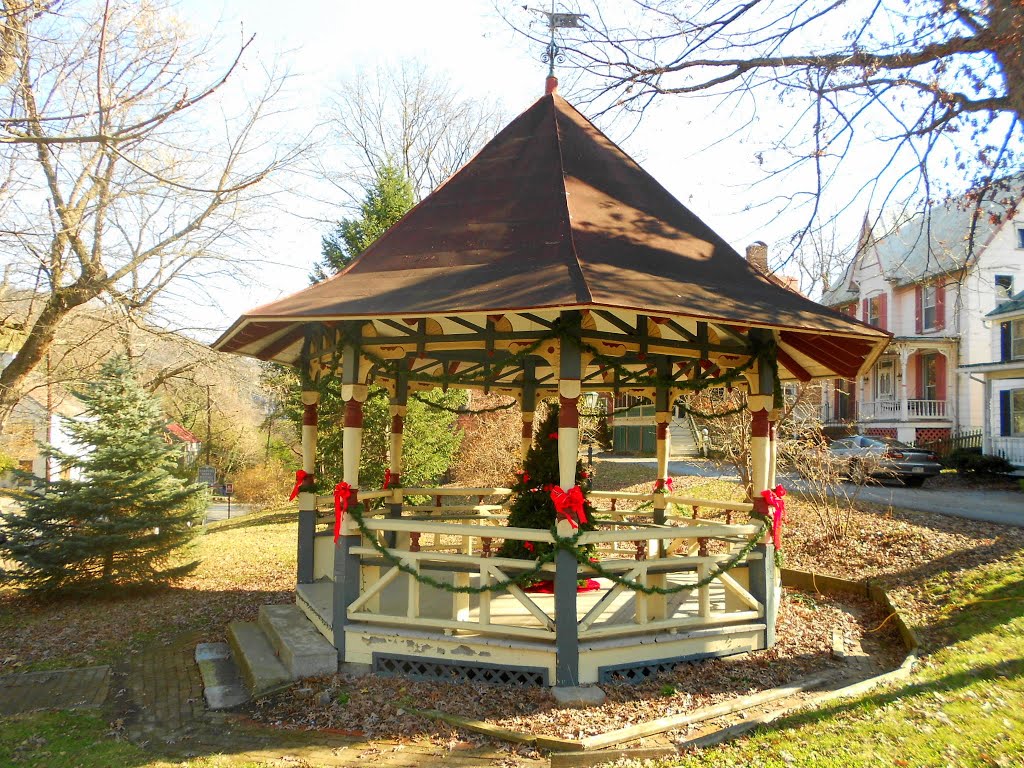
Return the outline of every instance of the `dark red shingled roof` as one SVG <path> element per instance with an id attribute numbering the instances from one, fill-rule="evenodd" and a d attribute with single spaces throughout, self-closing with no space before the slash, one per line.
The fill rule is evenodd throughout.
<path id="1" fill-rule="evenodd" d="M 243 315 L 214 345 L 225 351 L 239 351 L 282 330 L 281 321 L 470 312 L 502 312 L 540 308 L 600 306 L 687 316 L 704 320 L 763 325 L 818 334 L 860 337 L 868 354 L 889 335 L 814 302 L 767 279 L 557 93 L 545 95 L 501 131 L 473 160 L 412 210 L 339 275 Z"/>

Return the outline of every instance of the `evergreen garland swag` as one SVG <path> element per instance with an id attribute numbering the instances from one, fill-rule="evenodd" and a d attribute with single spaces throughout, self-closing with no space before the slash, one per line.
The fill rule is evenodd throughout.
<path id="1" fill-rule="evenodd" d="M 550 403 L 547 415 L 535 431 L 535 436 L 521 470 L 517 472 L 511 486 L 513 492 L 507 525 L 514 528 L 531 528 L 548 531 L 555 528 L 557 515 L 556 509 L 550 495 L 551 489 L 559 485 L 558 440 L 558 404 Z M 506 540 L 498 551 L 500 557 L 534 559 L 550 554 L 553 549 L 552 544 Z M 594 530 L 594 509 L 587 498 L 592 486 L 591 474 L 583 469 L 582 461 L 577 460 L 575 472 L 575 483 L 583 490 L 586 522 L 581 523 L 579 531 Z"/>
<path id="2" fill-rule="evenodd" d="M 125 587 L 150 587 L 162 585 L 193 570 L 198 562 L 182 562 L 178 552 L 200 530 L 196 523 L 207 503 L 207 489 L 175 476 L 179 452 L 165 440 L 166 422 L 158 399 L 140 386 L 125 358 L 112 358 L 102 365 L 99 378 L 76 396 L 87 406 L 83 418 L 65 421 L 64 427 L 77 451 L 73 454 L 45 444 L 42 451 L 57 463 L 66 477 L 37 487 L 22 504 L 23 511 L 2 516 L 7 540 L 0 545 L 3 555 L 18 566 L 0 574 L 24 589 L 41 593 L 79 593 L 108 591 Z"/>

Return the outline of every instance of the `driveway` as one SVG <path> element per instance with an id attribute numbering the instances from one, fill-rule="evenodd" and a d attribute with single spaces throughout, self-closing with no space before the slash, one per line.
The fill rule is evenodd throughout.
<path id="1" fill-rule="evenodd" d="M 229 515 L 229 505 L 225 502 L 211 502 L 206 511 L 204 519 L 204 524 L 211 522 L 224 520 L 245 515 L 251 513 L 250 505 L 231 502 Z"/>
<path id="2" fill-rule="evenodd" d="M 934 512 L 976 520 L 1024 527 L 1024 492 L 974 489 L 954 490 L 926 487 L 910 488 L 897 485 L 872 485 L 862 489 L 859 498 L 874 503 L 918 511 Z M 674 476 L 700 476 L 738 482 L 733 469 L 704 460 L 671 460 L 669 464 L 669 473 Z M 653 458 L 601 455 L 600 460 L 614 462 L 632 462 L 655 470 L 657 464 Z M 788 476 L 781 480 L 787 488 L 798 493 L 802 484 L 798 477 Z"/>

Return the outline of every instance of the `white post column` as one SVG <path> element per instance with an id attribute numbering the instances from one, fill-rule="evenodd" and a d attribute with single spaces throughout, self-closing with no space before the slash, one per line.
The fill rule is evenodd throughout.
<path id="1" fill-rule="evenodd" d="M 362 406 L 367 397 L 368 389 L 360 374 L 360 356 L 358 347 L 351 343 L 344 346 L 342 352 L 342 377 L 341 396 L 346 405 L 343 419 L 343 481 L 351 486 L 350 507 L 358 503 L 359 469 L 361 454 L 363 426 L 363 413 Z M 345 631 L 348 606 L 358 597 L 360 590 L 360 559 L 350 551 L 359 544 L 360 538 L 358 527 L 350 515 L 345 515 L 334 555 L 334 584 L 332 606 L 332 624 L 334 645 L 338 651 L 340 664 L 345 662 Z"/>
<path id="2" fill-rule="evenodd" d="M 776 474 L 777 468 L 777 458 L 778 454 L 777 445 L 777 433 L 778 423 L 781 415 L 780 411 L 776 409 L 769 412 L 769 450 L 767 480 L 767 486 L 770 488 L 775 488 L 777 484 Z"/>
<path id="3" fill-rule="evenodd" d="M 313 583 L 314 576 L 316 501 L 314 478 L 315 474 L 318 421 L 317 409 L 320 396 L 316 390 L 304 390 L 301 395 L 303 407 L 303 415 L 301 431 L 302 468 L 308 478 L 299 489 L 298 502 L 297 584 Z"/>
<path id="4" fill-rule="evenodd" d="M 524 367 L 524 381 L 521 396 L 522 425 L 520 458 L 521 462 L 525 462 L 529 450 L 532 444 L 533 434 L 533 426 L 536 402 L 535 371 L 534 365 L 528 362 Z"/>
<path id="5" fill-rule="evenodd" d="M 899 389 L 900 405 L 899 421 L 904 422 L 908 421 L 909 398 L 908 395 L 908 365 L 910 353 L 910 349 L 904 346 L 898 347 L 900 366 L 900 385 Z"/>

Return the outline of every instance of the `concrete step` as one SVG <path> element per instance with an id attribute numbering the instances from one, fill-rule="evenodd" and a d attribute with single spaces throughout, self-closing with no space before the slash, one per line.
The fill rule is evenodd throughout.
<path id="1" fill-rule="evenodd" d="M 256 622 L 246 622 L 234 621 L 228 625 L 228 643 L 246 686 L 253 696 L 259 695 L 289 682 L 293 679 L 285 666 L 277 656 L 270 641 Z"/>
<path id="2" fill-rule="evenodd" d="M 699 454 L 699 449 L 688 423 L 678 420 L 672 420 L 669 425 L 669 429 L 671 440 L 671 455 L 675 457 L 697 457 Z"/>
<path id="3" fill-rule="evenodd" d="M 195 658 L 203 679 L 204 695 L 208 708 L 212 710 L 230 709 L 239 706 L 249 700 L 250 696 L 243 683 L 239 669 L 232 656 L 228 643 L 198 643 L 195 652 Z"/>
<path id="4" fill-rule="evenodd" d="M 269 639 L 274 649 L 293 679 L 331 675 L 338 671 L 338 652 L 310 621 L 301 609 L 293 604 L 260 606 L 258 624 Z"/>

